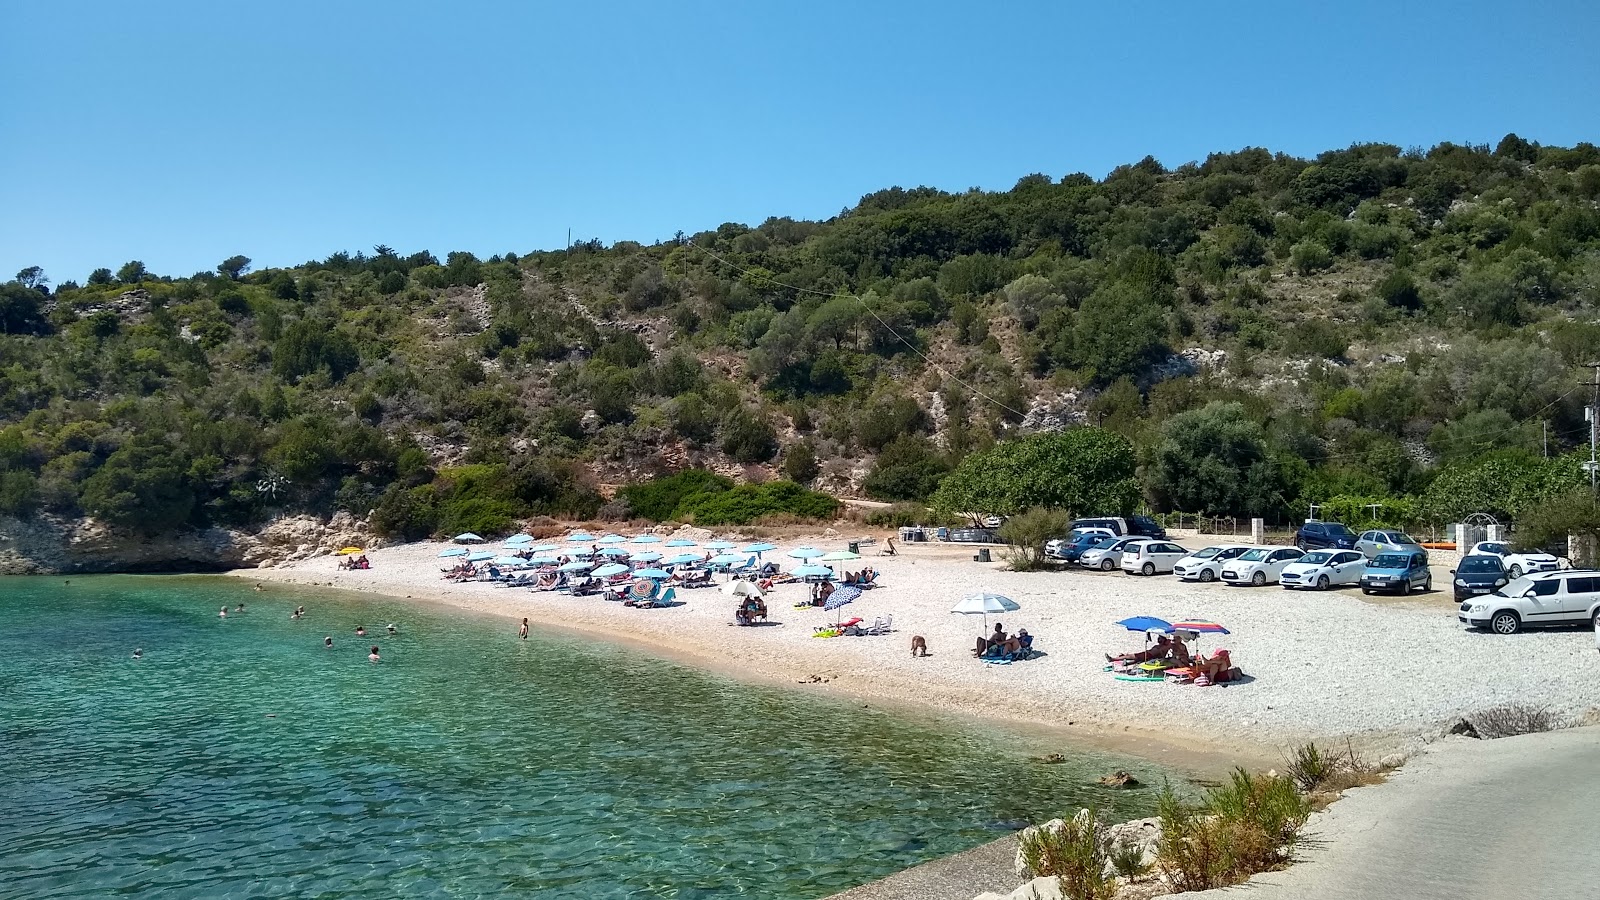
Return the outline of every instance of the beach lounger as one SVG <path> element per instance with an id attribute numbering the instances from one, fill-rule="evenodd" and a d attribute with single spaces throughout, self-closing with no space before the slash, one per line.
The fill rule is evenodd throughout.
<path id="1" fill-rule="evenodd" d="M 893 618 L 892 614 L 885 617 L 879 617 L 875 618 L 873 623 L 867 631 L 868 634 L 875 635 L 882 635 L 891 633 L 893 630 Z"/>

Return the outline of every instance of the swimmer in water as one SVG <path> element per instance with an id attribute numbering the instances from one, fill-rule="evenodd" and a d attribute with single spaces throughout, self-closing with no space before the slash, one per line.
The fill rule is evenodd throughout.
<path id="1" fill-rule="evenodd" d="M 366 632 L 363 625 L 358 625 L 355 632 L 356 636 L 365 636 Z"/>
<path id="2" fill-rule="evenodd" d="M 526 640 L 528 636 L 529 630 L 528 617 L 523 617 L 519 630 L 519 636 L 522 640 Z"/>
<path id="3" fill-rule="evenodd" d="M 377 645 L 373 645 L 369 654 L 369 662 L 376 662 L 380 661 L 379 648 Z"/>
<path id="4" fill-rule="evenodd" d="M 387 632 L 390 636 L 394 636 L 398 634 L 397 627 L 392 623 L 387 626 Z"/>
<path id="5" fill-rule="evenodd" d="M 245 606 L 241 601 L 238 605 L 235 611 L 237 613 L 241 613 L 245 611 Z"/>
<path id="6" fill-rule="evenodd" d="M 219 614 L 219 618 L 226 618 L 227 614 L 227 609 L 225 606 L 220 609 Z"/>
<path id="7" fill-rule="evenodd" d="M 333 649 L 333 641 L 331 636 L 326 636 L 324 642 L 324 647 L 329 650 Z"/>
<path id="8" fill-rule="evenodd" d="M 133 651 L 132 658 L 135 659 L 142 659 L 142 648 L 137 648 Z"/>
<path id="9" fill-rule="evenodd" d="M 254 591 L 260 592 L 264 591 L 264 587 L 261 583 L 257 583 L 254 587 Z"/>

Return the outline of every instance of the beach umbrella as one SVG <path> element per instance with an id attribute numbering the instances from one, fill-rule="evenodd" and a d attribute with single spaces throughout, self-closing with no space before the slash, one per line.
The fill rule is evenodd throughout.
<path id="1" fill-rule="evenodd" d="M 639 544 L 650 544 L 659 543 L 663 540 L 656 535 L 645 533 L 647 534 L 641 534 L 631 539 L 630 543 Z"/>
<path id="2" fill-rule="evenodd" d="M 627 540 L 620 535 L 614 534 L 608 534 L 596 540 L 595 543 L 602 544 L 613 544 L 625 542 Z"/>
<path id="3" fill-rule="evenodd" d="M 636 562 L 655 562 L 662 558 L 662 554 L 651 551 L 647 551 L 635 554 L 630 558 Z"/>
<path id="4" fill-rule="evenodd" d="M 765 595 L 759 586 L 751 582 L 742 579 L 730 581 L 720 587 L 720 592 L 736 597 L 752 597 L 759 598 Z"/>
<path id="5" fill-rule="evenodd" d="M 776 545 L 769 543 L 754 543 L 741 548 L 741 552 L 760 554 L 777 549 Z"/>
<path id="6" fill-rule="evenodd" d="M 511 544 L 524 544 L 531 543 L 534 539 L 532 535 L 524 533 L 517 533 L 505 539 L 504 543 Z"/>
<path id="7" fill-rule="evenodd" d="M 1171 633 L 1174 627 L 1171 623 L 1155 617 L 1145 616 L 1134 616 L 1114 623 L 1120 625 L 1131 631 L 1166 633 Z"/>
<path id="8" fill-rule="evenodd" d="M 337 551 L 336 555 L 350 555 L 364 552 L 362 548 L 358 547 L 345 547 Z"/>
<path id="9" fill-rule="evenodd" d="M 834 574 L 830 568 L 818 565 L 804 565 L 791 570 L 791 574 L 800 577 L 822 577 L 831 578 Z"/>
<path id="10" fill-rule="evenodd" d="M 631 584 L 628 590 L 631 597 L 635 600 L 653 599 L 660 590 L 659 582 L 646 578 L 641 578 Z"/>
<path id="11" fill-rule="evenodd" d="M 730 565 L 744 562 L 746 558 L 738 554 L 722 554 L 715 557 L 711 560 L 712 563 Z"/>
<path id="12" fill-rule="evenodd" d="M 535 556 L 526 561 L 529 565 L 542 566 L 557 564 L 558 560 L 555 558 L 547 556 Z"/>
<path id="13" fill-rule="evenodd" d="M 1217 634 L 1232 634 L 1229 630 L 1219 624 L 1203 620 L 1186 620 L 1174 623 L 1170 627 L 1176 631 L 1189 631 L 1198 633 Z"/>
<path id="14" fill-rule="evenodd" d="M 546 544 L 527 548 L 529 552 L 538 554 L 558 552 L 561 548 L 555 545 Z"/>
<path id="15" fill-rule="evenodd" d="M 579 531 L 570 535 L 565 539 L 570 542 L 591 542 L 596 540 L 594 536 L 586 532 Z"/>
<path id="16" fill-rule="evenodd" d="M 832 611 L 850 603 L 861 595 L 860 589 L 848 586 L 839 588 L 833 591 L 824 602 L 824 609 Z M 836 614 L 836 627 L 842 618 Z"/>
<path id="17" fill-rule="evenodd" d="M 519 557 L 511 556 L 497 556 L 492 561 L 495 565 L 520 567 L 526 564 L 526 560 Z"/>
<path id="18" fill-rule="evenodd" d="M 734 543 L 725 541 L 712 541 L 701 545 L 705 548 L 710 550 L 727 549 L 731 549 L 736 546 Z"/>
<path id="19" fill-rule="evenodd" d="M 634 574 L 640 578 L 649 579 L 667 579 L 672 577 L 670 573 L 658 568 L 645 568 L 634 571 Z"/>
<path id="20" fill-rule="evenodd" d="M 585 571 L 593 567 L 592 563 L 582 561 L 578 561 L 565 564 L 559 567 L 559 571 L 568 572 Z"/>
<path id="21" fill-rule="evenodd" d="M 813 559 L 824 556 L 824 552 L 810 547 L 802 547 L 789 551 L 786 555 L 793 558 L 804 559 Z"/>
<path id="22" fill-rule="evenodd" d="M 598 577 L 610 577 L 630 571 L 628 566 L 615 563 L 610 563 L 601 566 L 593 570 L 592 574 Z"/>
<path id="23" fill-rule="evenodd" d="M 843 561 L 858 560 L 862 558 L 860 554 L 848 551 L 834 551 L 820 557 L 821 561 L 827 562 L 834 561 Z"/>
<path id="24" fill-rule="evenodd" d="M 438 555 L 441 558 L 465 556 L 468 552 L 465 548 L 459 547 L 452 547 L 441 551 Z"/>
<path id="25" fill-rule="evenodd" d="M 467 556 L 468 562 L 475 562 L 493 559 L 497 554 L 487 551 L 480 551 L 474 552 Z"/>
<path id="26" fill-rule="evenodd" d="M 678 565 L 695 562 L 699 562 L 702 558 L 700 554 L 690 553 L 681 553 L 660 561 L 669 565 Z"/>
<path id="27" fill-rule="evenodd" d="M 666 542 L 665 546 L 671 548 L 687 547 L 696 546 L 696 542 L 691 540 L 683 539 L 674 539 Z"/>
<path id="28" fill-rule="evenodd" d="M 629 556 L 628 551 L 615 547 L 609 547 L 598 551 L 600 555 L 612 558 L 625 558 Z"/>
<path id="29" fill-rule="evenodd" d="M 1019 610 L 1021 606 L 1007 596 L 989 592 L 978 592 L 966 596 L 951 609 L 951 614 L 974 615 L 982 615 L 984 619 L 984 631 L 987 632 L 987 615 Z"/>
<path id="30" fill-rule="evenodd" d="M 485 539 L 474 533 L 469 532 L 456 535 L 452 540 L 457 543 L 481 543 Z"/>

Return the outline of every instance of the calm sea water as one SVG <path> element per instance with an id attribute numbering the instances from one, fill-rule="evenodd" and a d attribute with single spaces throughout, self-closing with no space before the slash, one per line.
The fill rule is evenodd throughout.
<path id="1" fill-rule="evenodd" d="M 1162 773 L 1138 762 L 1086 753 L 1054 766 L 1028 759 L 1038 749 L 1002 732 L 953 727 L 788 690 L 744 684 L 604 644 L 549 635 L 520 642 L 504 620 L 379 598 L 269 590 L 223 578 L 79 577 L 0 580 L 0 897 L 527 897 L 815 898 L 993 838 L 1012 826 L 1092 803 L 1127 818 L 1149 810 L 1152 791 L 1114 792 L 1087 784 L 1115 767 L 1157 782 Z M 382 663 L 367 662 L 370 643 L 382 645 Z M 289 611 L 303 602 L 309 618 L 291 622 Z M 380 634 L 391 621 L 402 630 L 397 638 Z M 379 636 L 356 638 L 358 622 Z"/>

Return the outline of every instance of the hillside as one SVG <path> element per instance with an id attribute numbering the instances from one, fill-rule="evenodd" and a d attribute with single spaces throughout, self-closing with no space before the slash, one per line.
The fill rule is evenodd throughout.
<path id="1" fill-rule="evenodd" d="M 1426 150 L 1367 143 L 1305 160 L 1252 148 L 1169 169 L 1149 157 L 1103 177 L 1027 175 L 1005 192 L 888 188 L 823 222 L 773 218 L 647 245 L 629 242 L 492 256 L 343 252 L 293 268 L 253 270 L 243 255 L 191 277 L 156 276 L 136 261 L 56 284 L 34 268 L 0 288 L 0 515 L 86 515 L 144 533 L 207 525 L 250 526 L 289 512 L 377 511 L 377 529 L 404 536 L 497 526 L 524 515 L 628 515 L 614 487 L 695 466 L 753 483 L 786 477 L 835 495 L 921 501 L 965 455 L 1019 432 L 1090 423 L 1122 434 L 1134 445 L 1145 502 L 1154 509 L 1291 519 L 1313 502 L 1401 496 L 1390 518 L 1444 518 L 1479 509 L 1515 515 L 1517 499 L 1430 487 L 1443 471 L 1463 484 L 1505 464 L 1544 483 L 1578 484 L 1575 462 L 1542 462 L 1586 442 L 1584 368 L 1600 350 L 1600 148 L 1541 147 L 1510 134 L 1494 148 L 1443 144 Z"/>

